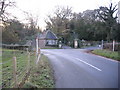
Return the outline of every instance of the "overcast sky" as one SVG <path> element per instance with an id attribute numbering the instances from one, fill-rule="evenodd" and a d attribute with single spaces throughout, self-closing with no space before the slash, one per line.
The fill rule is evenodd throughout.
<path id="1" fill-rule="evenodd" d="M 72 11 L 75 12 L 82 12 L 88 9 L 92 10 L 98 8 L 100 7 L 98 6 L 108 6 L 111 1 L 115 4 L 117 4 L 120 0 L 13 0 L 16 1 L 16 6 L 19 8 L 13 8 L 11 12 L 12 12 L 13 15 L 18 17 L 18 19 L 23 20 L 24 20 L 25 16 L 21 10 L 26 11 L 32 13 L 35 17 L 36 15 L 39 16 L 39 26 L 43 29 L 45 25 L 44 20 L 48 14 L 52 14 L 55 9 L 55 6 L 59 5 L 62 6 L 67 6 L 72 7 Z"/>

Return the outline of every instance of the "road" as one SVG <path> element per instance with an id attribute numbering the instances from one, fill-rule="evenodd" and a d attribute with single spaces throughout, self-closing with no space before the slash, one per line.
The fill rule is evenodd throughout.
<path id="1" fill-rule="evenodd" d="M 91 54 L 90 54 L 83 52 L 83 49 L 41 49 L 42 53 L 48 57 L 52 65 L 54 72 L 56 87 L 57 88 L 118 88 L 118 62 L 110 59 L 104 58 L 103 57 Z"/>

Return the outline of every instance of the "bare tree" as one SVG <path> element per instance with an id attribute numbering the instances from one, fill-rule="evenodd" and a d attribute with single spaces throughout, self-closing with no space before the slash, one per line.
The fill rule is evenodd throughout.
<path id="1" fill-rule="evenodd" d="M 69 21 L 72 15 L 72 8 L 67 6 L 68 7 L 57 6 L 56 5 L 55 10 L 53 14 L 55 14 L 53 16 L 49 15 L 48 16 L 48 20 L 45 20 L 45 21 L 47 25 L 46 29 L 47 28 L 52 29 L 54 33 L 56 33 L 58 36 L 59 37 L 63 36 L 64 38 L 64 33 L 63 32 L 67 30 L 68 24 Z"/>
<path id="2" fill-rule="evenodd" d="M 35 16 L 32 14 L 28 12 L 25 12 L 27 24 L 26 25 L 27 28 L 28 26 L 29 32 L 28 34 L 31 35 L 33 35 L 37 33 L 39 31 L 38 24 L 39 17 L 37 15 Z"/>
<path id="3" fill-rule="evenodd" d="M 67 6 L 68 7 L 56 6 L 56 9 L 54 13 L 56 16 L 57 17 L 61 18 L 62 19 L 67 19 L 65 18 L 69 19 L 71 17 L 72 13 L 70 12 L 72 12 L 72 8 Z"/>
<path id="4" fill-rule="evenodd" d="M 11 14 L 7 12 L 6 9 L 10 7 L 15 6 L 15 2 L 14 1 L 6 0 L 0 0 L 0 20 L 4 21 L 8 19 L 8 15 L 9 15 Z"/>

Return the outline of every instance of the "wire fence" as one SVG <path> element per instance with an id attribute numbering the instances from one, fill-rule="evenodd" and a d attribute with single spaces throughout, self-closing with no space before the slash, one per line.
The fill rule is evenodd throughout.
<path id="1" fill-rule="evenodd" d="M 3 49 L 3 56 L 2 60 L 3 58 L 1 65 L 2 63 L 2 82 L 0 82 L 0 83 L 2 86 L 2 88 L 17 88 L 22 86 L 29 75 L 30 71 L 33 66 L 35 66 L 36 58 L 35 53 L 33 52 L 26 51 L 28 52 L 21 50 L 10 50 L 8 54 L 8 51 L 4 51 Z M 12 58 L 8 60 L 7 57 L 10 58 Z"/>

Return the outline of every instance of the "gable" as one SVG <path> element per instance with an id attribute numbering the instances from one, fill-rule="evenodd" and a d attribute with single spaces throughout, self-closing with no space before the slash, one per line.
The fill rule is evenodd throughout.
<path id="1" fill-rule="evenodd" d="M 51 40 L 57 40 L 58 39 L 56 35 L 52 32 L 50 30 L 46 30 L 48 31 L 44 31 L 43 33 L 38 33 L 36 36 L 40 39 L 49 39 L 47 40 L 51 39 L 49 40 L 53 39 Z"/>
<path id="2" fill-rule="evenodd" d="M 53 33 L 50 31 L 48 31 L 46 35 L 46 39 L 57 39 L 57 36 Z"/>

